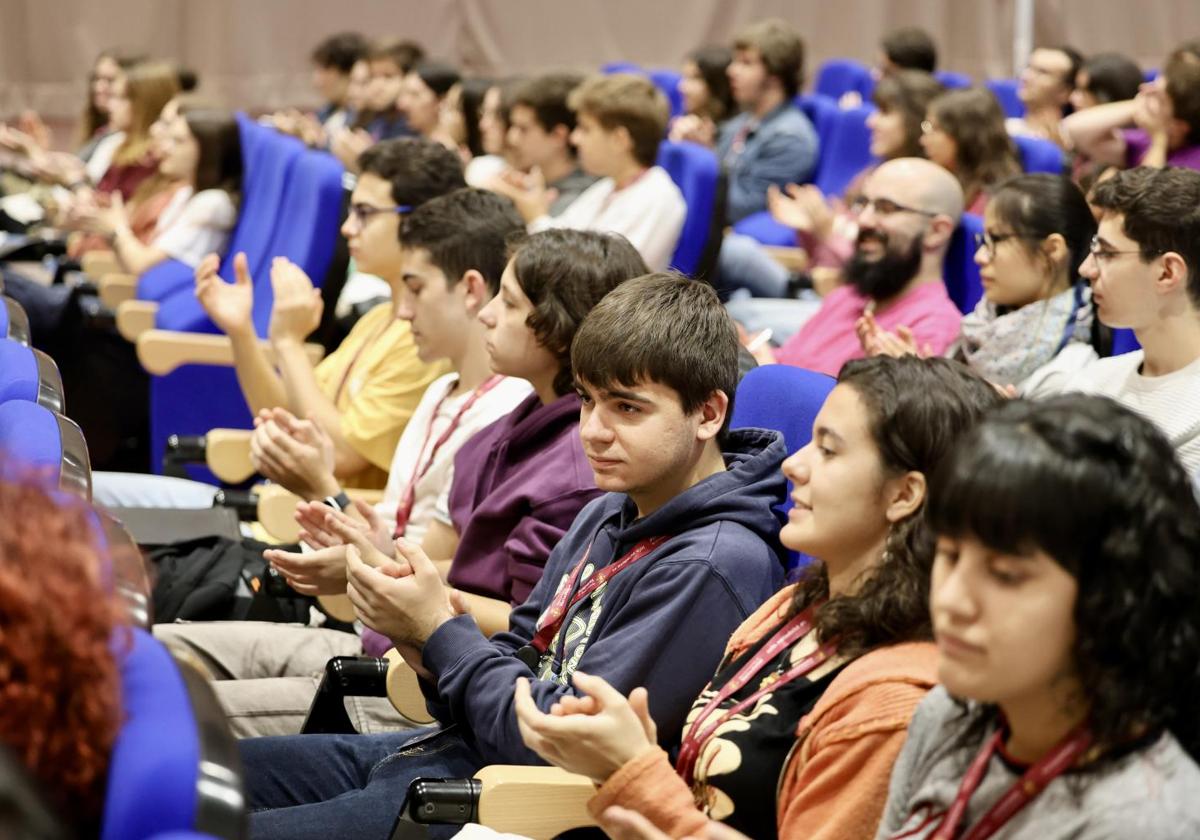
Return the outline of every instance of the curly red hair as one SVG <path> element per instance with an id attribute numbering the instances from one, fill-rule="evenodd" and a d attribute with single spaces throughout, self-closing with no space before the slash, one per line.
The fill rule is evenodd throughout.
<path id="1" fill-rule="evenodd" d="M 7 469 L 0 476 L 0 642 L 0 740 L 20 760 L 51 802 L 78 825 L 93 824 L 101 815 L 109 758 L 121 720 L 119 672 L 111 644 L 120 611 L 102 585 L 101 554 L 85 504 L 71 501 L 36 481 L 14 478 Z"/>

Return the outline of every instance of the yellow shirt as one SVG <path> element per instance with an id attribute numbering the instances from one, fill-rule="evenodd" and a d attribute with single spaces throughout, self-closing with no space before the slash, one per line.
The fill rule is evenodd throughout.
<path id="1" fill-rule="evenodd" d="M 316 366 L 315 375 L 319 388 L 333 401 L 341 417 L 341 431 L 352 448 L 370 462 L 371 466 L 358 475 L 343 481 L 344 486 L 358 488 L 382 488 L 400 436 L 430 383 L 450 370 L 449 363 L 443 360 L 428 365 L 419 359 L 408 322 L 395 317 L 392 303 L 386 302 L 374 307 L 358 321 L 338 348 Z"/>

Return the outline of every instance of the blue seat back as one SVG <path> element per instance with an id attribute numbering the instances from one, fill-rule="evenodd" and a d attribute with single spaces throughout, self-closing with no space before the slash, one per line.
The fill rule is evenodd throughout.
<path id="1" fill-rule="evenodd" d="M 748 236 L 765 245 L 783 247 L 797 247 L 797 238 L 795 230 L 775 220 L 769 211 L 760 211 L 742 218 L 732 226 L 733 232 Z"/>
<path id="2" fill-rule="evenodd" d="M 0 300 L 0 338 L 6 338 L 27 346 L 30 344 L 31 336 L 28 316 L 20 303 L 8 296 L 2 296 Z"/>
<path id="3" fill-rule="evenodd" d="M 824 62 L 819 68 L 814 87 L 815 92 L 837 100 L 845 93 L 853 91 L 858 92 L 864 101 L 869 100 L 874 88 L 874 80 L 868 66 L 860 62 L 847 59 L 832 59 Z"/>
<path id="4" fill-rule="evenodd" d="M 601 72 L 606 75 L 622 73 L 642 74 L 644 72 L 640 65 L 632 62 L 623 61 L 605 63 L 601 68 Z"/>
<path id="5" fill-rule="evenodd" d="M 1018 118 L 1024 116 L 1025 108 L 1017 93 L 1019 85 L 1019 80 L 1010 78 L 995 78 L 986 80 L 985 85 L 995 95 L 1007 117 Z"/>
<path id="6" fill-rule="evenodd" d="M 952 71 L 941 70 L 934 73 L 935 78 L 947 89 L 964 89 L 972 86 L 972 79 L 965 74 Z"/>
<path id="7" fill-rule="evenodd" d="M 1056 144 L 1047 139 L 1018 135 L 1012 138 L 1017 147 L 1021 161 L 1023 171 L 1027 173 L 1046 173 L 1060 175 L 1064 173 L 1065 161 L 1061 148 Z"/>
<path id="8" fill-rule="evenodd" d="M 34 402 L 25 400 L 12 400 L 0 404 L 0 451 L 6 459 L 47 473 L 57 479 L 61 474 L 63 454 L 63 440 L 57 414 Z"/>
<path id="9" fill-rule="evenodd" d="M 964 214 L 951 239 L 945 260 L 944 277 L 949 296 L 963 314 L 972 312 L 983 293 L 978 265 L 974 261 L 976 233 L 983 233 L 983 220 L 981 216 L 970 214 Z"/>
<path id="10" fill-rule="evenodd" d="M 712 229 L 720 167 L 718 159 L 712 151 L 695 143 L 662 141 L 659 146 L 656 163 L 668 173 L 683 195 L 687 205 L 687 213 L 671 263 L 671 267 L 689 276 L 695 274 L 705 250 Z"/>
<path id="11" fill-rule="evenodd" d="M 681 115 L 684 111 L 683 97 L 679 87 L 681 76 L 679 72 L 667 69 L 658 69 L 648 71 L 648 77 L 657 88 L 666 96 L 670 109 L 670 116 L 673 118 Z"/>
<path id="12" fill-rule="evenodd" d="M 1112 347 L 1110 355 L 1114 356 L 1121 355 L 1141 349 L 1141 345 L 1132 329 L 1122 328 L 1112 329 Z"/>
<path id="13" fill-rule="evenodd" d="M 811 441 L 813 423 L 829 393 L 836 384 L 836 380 L 824 374 L 786 365 L 765 365 L 749 371 L 738 386 L 731 421 L 731 428 L 766 428 L 782 432 L 788 454 L 796 452 Z M 789 481 L 789 496 L 776 512 L 783 518 L 792 505 L 790 494 L 792 487 Z M 790 551 L 789 569 L 794 569 L 803 562 L 802 556 Z"/>
<path id="14" fill-rule="evenodd" d="M 37 360 L 32 349 L 9 339 L 0 338 L 0 404 L 16 399 L 37 403 L 39 387 L 39 372 Z"/>
<path id="15" fill-rule="evenodd" d="M 819 151 L 823 154 L 839 108 L 836 100 L 818 93 L 798 95 L 795 99 L 795 104 L 802 111 L 812 124 L 817 133 L 819 141 Z"/>
<path id="16" fill-rule="evenodd" d="M 813 182 L 827 196 L 841 196 L 855 176 L 875 161 L 870 152 L 871 133 L 866 124 L 867 117 L 876 109 L 869 104 L 849 109 L 840 109 L 831 117 L 827 141 L 822 137 L 819 159 Z"/>

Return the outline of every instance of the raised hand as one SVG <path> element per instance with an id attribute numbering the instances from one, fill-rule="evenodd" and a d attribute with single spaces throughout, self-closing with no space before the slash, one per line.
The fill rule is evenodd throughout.
<path id="1" fill-rule="evenodd" d="M 316 289 L 307 275 L 301 268 L 286 258 L 278 257 L 273 260 L 270 276 L 274 297 L 268 335 L 272 341 L 292 341 L 301 342 L 316 329 L 319 324 L 323 308 L 320 290 Z"/>
<path id="2" fill-rule="evenodd" d="M 227 335 L 253 334 L 252 312 L 253 308 L 253 282 L 249 272 L 246 255 L 240 251 L 234 258 L 235 282 L 231 284 L 224 282 L 217 274 L 221 262 L 217 254 L 208 254 L 195 269 L 195 293 L 203 308 L 216 325 Z"/>

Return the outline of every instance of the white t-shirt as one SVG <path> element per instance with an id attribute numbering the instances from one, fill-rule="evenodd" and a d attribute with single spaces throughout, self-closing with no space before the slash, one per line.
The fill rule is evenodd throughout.
<path id="1" fill-rule="evenodd" d="M 219 189 L 210 189 L 195 193 L 188 187 L 178 191 L 159 218 L 152 246 L 165 252 L 168 256 L 195 268 L 208 253 L 223 253 L 237 218 L 237 210 L 229 193 Z"/>
<path id="2" fill-rule="evenodd" d="M 395 451 L 383 497 L 374 509 L 384 521 L 394 524 L 399 506 L 415 473 L 424 470 L 417 482 L 413 505 L 404 536 L 412 542 L 421 542 L 439 503 L 445 504 L 450 489 L 454 458 L 459 448 L 477 432 L 507 414 L 528 396 L 532 386 L 527 381 L 507 376 L 479 398 L 461 417 L 453 433 L 430 458 L 433 447 L 471 396 L 471 391 L 448 397 L 457 380 L 457 374 L 452 373 L 439 378 L 430 384 L 404 430 Z"/>
<path id="3" fill-rule="evenodd" d="M 1139 373 L 1145 351 L 1139 351 L 1097 360 L 1082 369 L 1064 385 L 1063 390 L 1108 396 L 1152 422 L 1166 435 L 1190 475 L 1200 470 L 1200 358 L 1174 372 L 1160 376 L 1148 377 Z"/>
<path id="4" fill-rule="evenodd" d="M 667 269 L 677 245 L 687 212 L 687 206 L 682 194 L 665 170 L 657 166 L 650 168 L 635 182 L 618 191 L 612 178 L 602 178 L 586 190 L 557 217 L 543 216 L 531 222 L 530 231 L 537 231 L 555 227 L 615 233 L 625 236 L 640 253 L 652 272 Z"/>
<path id="5" fill-rule="evenodd" d="M 118 131 L 109 134 L 98 141 L 92 154 L 85 165 L 85 172 L 89 180 L 94 184 L 98 183 L 103 177 L 111 165 L 116 151 L 125 139 L 125 132 Z"/>

